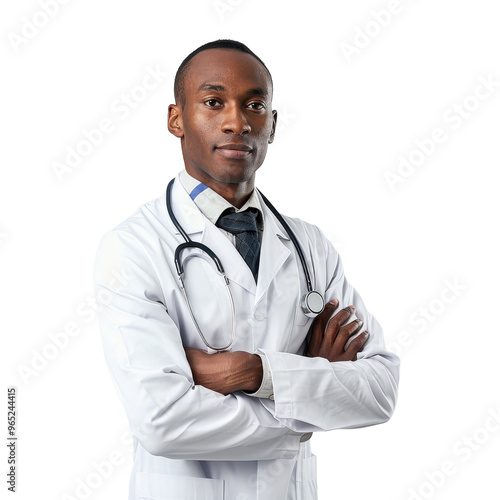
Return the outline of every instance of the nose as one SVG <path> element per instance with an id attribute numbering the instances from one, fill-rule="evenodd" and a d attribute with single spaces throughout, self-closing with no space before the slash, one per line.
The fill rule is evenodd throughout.
<path id="1" fill-rule="evenodd" d="M 233 133 L 239 135 L 248 134 L 251 130 L 250 125 L 242 109 L 236 104 L 231 105 L 226 105 L 223 114 L 223 118 L 221 126 L 223 133 Z"/>

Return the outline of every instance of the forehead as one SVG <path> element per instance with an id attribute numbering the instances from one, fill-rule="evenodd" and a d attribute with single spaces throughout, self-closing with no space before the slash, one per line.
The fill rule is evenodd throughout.
<path id="1" fill-rule="evenodd" d="M 210 49 L 199 53 L 189 62 L 185 78 L 185 86 L 186 98 L 199 91 L 200 86 L 208 83 L 222 86 L 229 91 L 243 91 L 256 88 L 264 88 L 271 94 L 271 82 L 266 68 L 252 55 L 232 49 Z"/>

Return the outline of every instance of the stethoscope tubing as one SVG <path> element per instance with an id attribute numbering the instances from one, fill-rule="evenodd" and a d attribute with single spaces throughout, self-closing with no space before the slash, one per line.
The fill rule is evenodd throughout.
<path id="1" fill-rule="evenodd" d="M 233 297 L 229 287 L 229 281 L 225 273 L 222 263 L 216 254 L 210 248 L 203 244 L 192 240 L 179 223 L 173 212 L 171 200 L 171 193 L 175 179 L 172 179 L 167 186 L 166 195 L 166 201 L 167 209 L 170 219 L 185 241 L 175 249 L 174 260 L 183 293 L 185 297 L 191 317 L 200 336 L 205 345 L 211 350 L 215 352 L 220 352 L 228 350 L 234 342 L 235 330 L 235 306 Z M 232 325 L 231 340 L 226 346 L 218 347 L 214 347 L 208 343 L 199 326 L 194 315 L 184 282 L 184 267 L 181 259 L 183 251 L 189 248 L 196 248 L 203 251 L 212 259 L 216 266 L 218 271 L 224 279 L 232 310 Z M 258 191 L 264 202 L 278 220 L 291 240 L 295 248 L 302 266 L 308 292 L 301 298 L 301 305 L 305 314 L 311 318 L 323 310 L 324 306 L 324 300 L 322 295 L 318 292 L 313 290 L 311 279 L 306 260 L 300 245 L 293 231 L 281 215 L 266 197 L 259 191 Z"/>
<path id="2" fill-rule="evenodd" d="M 171 203 L 171 192 L 175 179 L 172 179 L 167 186 L 166 203 L 169 215 L 175 227 L 183 237 L 187 244 L 178 245 L 175 254 L 176 267 L 179 274 L 183 271 L 179 258 L 182 251 L 187 248 L 191 247 L 195 247 L 207 252 L 216 264 L 220 272 L 224 273 L 222 263 L 215 253 L 208 247 L 202 244 L 192 241 L 180 224 L 174 214 Z M 296 250 L 304 272 L 308 292 L 313 291 L 312 284 L 306 261 L 300 245 L 293 231 L 281 215 L 264 194 L 259 189 L 258 191 L 264 202 L 279 221 L 287 234 L 290 238 Z"/>

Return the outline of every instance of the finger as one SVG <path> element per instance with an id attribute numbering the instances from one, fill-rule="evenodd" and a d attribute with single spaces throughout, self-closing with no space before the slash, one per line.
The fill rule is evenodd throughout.
<path id="1" fill-rule="evenodd" d="M 363 321 L 361 319 L 357 319 L 341 327 L 335 339 L 334 343 L 340 344 L 339 346 L 343 350 L 348 339 L 352 336 L 359 332 L 363 325 Z"/>
<path id="2" fill-rule="evenodd" d="M 355 307 L 351 305 L 343 309 L 338 312 L 329 320 L 325 333 L 325 340 L 333 344 L 338 333 L 341 327 L 350 317 L 355 311 Z"/>
<path id="3" fill-rule="evenodd" d="M 322 341 L 323 335 L 319 328 L 312 328 L 310 337 L 307 349 L 307 356 L 315 357 L 319 351 L 320 346 Z"/>
<path id="4" fill-rule="evenodd" d="M 313 335 L 317 335 L 322 341 L 324 332 L 329 320 L 332 316 L 339 303 L 337 299 L 333 299 L 333 300 L 327 303 L 324 309 L 320 314 L 315 317 L 311 327 Z"/>
<path id="5" fill-rule="evenodd" d="M 345 328 L 347 329 L 349 333 L 349 337 L 353 336 L 354 335 L 360 331 L 363 326 L 363 320 L 362 320 L 358 318 L 347 325 L 346 325 L 341 329 Z"/>
<path id="6" fill-rule="evenodd" d="M 327 325 L 334 312 L 340 303 L 337 299 L 333 299 L 326 304 L 324 309 L 314 320 L 314 324 L 320 329 L 322 334 L 323 334 Z"/>
<path id="7" fill-rule="evenodd" d="M 338 305 L 338 300 L 334 299 L 326 304 L 324 310 L 314 319 L 310 330 L 311 334 L 307 352 L 308 355 L 313 356 L 317 355 L 322 341 L 323 341 L 324 331 L 327 323 L 330 318 Z"/>
<path id="8" fill-rule="evenodd" d="M 349 345 L 345 353 L 347 358 L 353 361 L 357 360 L 357 355 L 359 351 L 361 351 L 364 346 L 368 340 L 369 336 L 369 331 L 365 331 L 354 339 L 352 341 Z"/>

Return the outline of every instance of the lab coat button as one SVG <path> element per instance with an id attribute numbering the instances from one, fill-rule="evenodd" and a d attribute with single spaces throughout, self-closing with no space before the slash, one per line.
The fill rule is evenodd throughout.
<path id="1" fill-rule="evenodd" d="M 258 309 L 260 310 L 256 310 L 254 316 L 256 320 L 261 321 L 262 321 L 266 319 L 266 316 L 262 309 Z"/>

